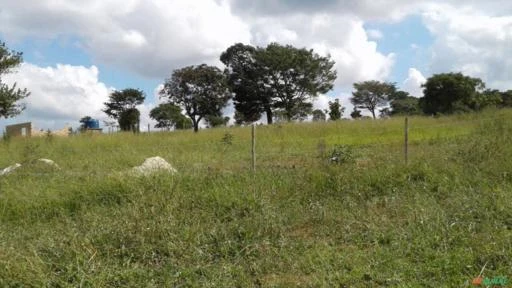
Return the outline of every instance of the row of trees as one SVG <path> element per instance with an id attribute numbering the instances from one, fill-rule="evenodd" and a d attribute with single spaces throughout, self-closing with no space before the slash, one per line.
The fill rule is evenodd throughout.
<path id="1" fill-rule="evenodd" d="M 332 89 L 337 76 L 331 56 L 323 57 L 310 50 L 273 43 L 264 48 L 240 44 L 233 45 L 220 55 L 220 60 L 227 66 L 223 72 L 217 67 L 205 65 L 191 66 L 176 70 L 165 82 L 159 96 L 167 101 L 151 111 L 149 116 L 158 122 L 157 128 L 193 129 L 198 131 L 200 121 L 204 121 L 211 127 L 225 125 L 230 119 L 221 114 L 231 99 L 234 103 L 236 124 L 255 122 L 265 115 L 270 125 L 276 119 L 288 121 L 302 120 L 311 115 L 314 121 L 325 121 L 328 115 L 331 120 L 340 120 L 345 110 L 338 99 L 329 103 L 329 110 L 313 110 L 312 100 L 320 94 L 326 93 Z M 354 107 L 351 116 L 359 119 L 362 115 L 361 110 L 367 110 L 375 119 L 378 113 L 383 116 L 428 114 L 426 115 L 447 114 L 482 110 L 487 107 L 512 107 L 512 90 L 504 92 L 488 89 L 481 79 L 469 77 L 459 73 L 435 74 L 424 83 L 424 96 L 420 98 L 414 97 L 406 92 L 398 90 L 394 83 L 374 81 L 354 83 L 354 91 L 350 100 Z M 146 95 L 139 89 L 126 89 L 111 93 L 103 111 L 118 122 L 120 128 L 125 131 L 137 131 L 141 113 L 135 108 L 144 102 Z M 31 95 L 27 90 L 4 84 L 0 79 L 0 117 L 8 118 L 18 115 L 26 107 L 19 101 Z M 9 50 L 4 43 L 0 43 L 0 76 L 11 72 L 22 63 L 22 53 Z"/>
<path id="2" fill-rule="evenodd" d="M 235 109 L 235 120 L 237 124 L 251 123 L 257 121 L 265 114 L 269 124 L 273 123 L 274 119 L 283 119 L 287 121 L 302 120 L 314 113 L 312 99 L 331 90 L 337 77 L 334 68 L 335 63 L 329 57 L 322 57 L 310 50 L 272 43 L 265 48 L 239 44 L 230 47 L 219 57 L 227 68 L 223 71 L 216 67 L 206 65 L 190 66 L 175 70 L 170 78 L 166 79 L 159 96 L 166 101 L 151 111 L 150 116 L 158 122 L 156 128 L 177 129 L 187 129 L 193 127 L 197 133 L 200 121 L 204 121 L 211 127 L 226 125 L 230 119 L 223 116 L 222 111 L 232 99 Z M 108 107 L 104 111 L 113 118 L 122 119 L 123 115 L 110 107 L 119 108 L 117 104 L 121 100 L 111 97 L 110 102 L 104 104 Z M 129 105 L 121 105 L 127 109 Z M 341 104 L 336 102 L 341 110 Z"/>
<path id="3" fill-rule="evenodd" d="M 151 111 L 150 116 L 158 122 L 157 128 L 193 129 L 198 132 L 199 122 L 203 120 L 211 127 L 226 125 L 230 118 L 222 116 L 222 110 L 233 96 L 236 111 L 235 118 L 237 124 L 249 123 L 259 120 L 265 113 L 270 124 L 276 119 L 284 121 L 301 120 L 311 114 L 313 121 L 326 121 L 328 115 L 331 121 L 342 119 L 345 109 L 338 99 L 329 102 L 329 110 L 312 110 L 311 100 L 321 91 L 332 88 L 332 82 L 335 78 L 335 72 L 330 70 L 332 63 L 326 65 L 328 58 L 322 58 L 312 52 L 287 46 L 280 47 L 297 54 L 305 53 L 310 57 L 295 68 L 286 65 L 264 68 L 253 69 L 254 53 L 263 53 L 264 49 L 236 44 L 223 53 L 221 58 L 228 68 L 223 72 L 215 67 L 204 65 L 188 67 L 176 70 L 160 92 L 160 96 L 168 100 Z M 482 110 L 487 107 L 512 107 L 512 90 L 505 92 L 495 90 L 485 89 L 485 84 L 481 79 L 468 77 L 460 73 L 448 73 L 431 76 L 424 85 L 424 96 L 420 98 L 415 97 L 406 92 L 398 90 L 394 83 L 374 81 L 365 81 L 354 84 L 354 91 L 350 100 L 355 107 L 350 116 L 355 119 L 363 117 L 361 110 L 366 110 L 376 119 L 379 112 L 381 117 L 400 115 L 426 115 L 448 114 Z M 135 130 L 139 119 L 139 114 L 135 107 L 143 102 L 144 96 L 141 90 L 128 89 L 112 94 L 105 110 L 108 115 L 117 119 L 122 130 Z M 287 54 L 283 52 L 273 60 L 278 64 L 280 58 Z M 276 67 L 288 67 L 280 72 Z M 324 64 L 311 64 L 316 61 Z M 272 49 L 278 44 L 271 44 Z M 320 70 L 312 69 L 323 66 Z"/>
<path id="4" fill-rule="evenodd" d="M 422 85 L 424 96 L 420 98 L 414 97 L 406 92 L 397 90 L 396 85 L 393 83 L 374 81 L 368 81 L 354 84 L 354 90 L 352 98 L 350 99 L 355 108 L 352 117 L 356 118 L 361 116 L 360 112 L 356 109 L 367 109 L 376 119 L 376 113 L 380 112 L 380 116 L 408 115 L 418 115 L 422 114 L 431 115 L 462 113 L 481 110 L 488 107 L 512 107 L 512 90 L 504 92 L 490 89 L 486 89 L 485 83 L 480 79 L 466 76 L 461 73 L 445 73 L 434 75 L 428 79 L 425 84 Z"/>

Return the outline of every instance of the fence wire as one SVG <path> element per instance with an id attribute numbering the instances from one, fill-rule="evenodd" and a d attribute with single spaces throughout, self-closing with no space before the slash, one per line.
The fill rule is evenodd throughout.
<path id="1" fill-rule="evenodd" d="M 256 147 L 255 160 L 257 169 L 264 169 L 270 167 L 281 167 L 307 165 L 329 161 L 338 145 L 347 146 L 353 148 L 356 154 L 360 154 L 361 159 L 371 159 L 384 156 L 392 156 L 399 159 L 404 155 L 404 128 L 388 128 L 384 126 L 382 131 L 357 131 L 356 135 L 349 134 L 341 129 L 339 134 L 318 134 L 317 139 L 307 139 L 306 143 L 300 141 L 296 137 L 289 139 L 284 135 L 277 134 L 271 129 L 280 129 L 276 126 L 264 126 L 259 134 L 260 127 L 256 127 Z M 193 172 L 217 170 L 239 170 L 250 169 L 253 161 L 251 131 L 247 130 L 246 135 L 225 138 L 194 143 L 180 141 L 179 137 L 174 137 L 164 144 L 152 145 L 145 152 L 153 151 L 173 159 L 172 165 L 180 171 L 189 171 Z M 409 143 L 411 147 L 433 140 L 447 139 L 468 134 L 481 124 L 492 120 L 503 120 L 498 117 L 481 118 L 456 120 L 450 123 L 436 123 L 415 125 L 413 117 L 409 123 Z M 99 177 L 115 175 L 115 172 L 105 174 L 104 171 L 80 171 L 72 166 L 58 171 L 36 172 L 23 170 L 15 173 L 22 177 L 46 177 L 55 173 L 69 177 Z M 455 130 L 461 130 L 460 134 L 448 132 L 444 127 L 451 127 Z M 116 158 L 116 147 L 112 147 L 111 157 Z M 133 143 L 124 143 L 123 147 L 134 145 Z M 230 128 L 226 128 L 226 135 L 230 134 Z M 350 137 L 349 141 L 344 141 L 343 137 Z M 137 146 L 132 151 L 137 154 Z M 121 169 L 120 165 L 111 168 Z M 124 171 L 131 168 L 125 166 Z M 363 139 L 358 142 L 353 139 Z M 413 148 L 409 153 L 415 153 Z M 265 137 L 273 134 L 272 138 Z M 424 136 L 424 132 L 431 133 Z"/>

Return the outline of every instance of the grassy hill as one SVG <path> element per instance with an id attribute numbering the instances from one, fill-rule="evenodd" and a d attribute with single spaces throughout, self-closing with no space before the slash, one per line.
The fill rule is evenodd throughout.
<path id="1" fill-rule="evenodd" d="M 403 119 L 289 124 L 257 127 L 257 171 L 251 172 L 251 128 L 224 128 L 201 131 L 145 134 L 85 135 L 71 138 L 13 139 L 0 143 L 0 168 L 21 162 L 25 166 L 0 180 L 0 287 L 468 287 L 485 265 L 484 277 L 509 277 L 512 256 L 512 111 L 502 110 L 460 116 L 410 119 L 410 161 L 406 166 L 403 159 Z M 123 173 L 143 162 L 145 158 L 159 155 L 166 159 L 180 172 L 174 176 L 162 174 L 144 178 L 135 178 Z M 57 171 L 33 162 L 40 158 L 50 158 L 63 168 Z M 344 161 L 337 164 L 327 161 L 333 155 Z"/>

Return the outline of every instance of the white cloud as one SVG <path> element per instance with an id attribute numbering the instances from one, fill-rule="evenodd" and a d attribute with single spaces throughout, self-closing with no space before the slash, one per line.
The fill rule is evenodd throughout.
<path id="1" fill-rule="evenodd" d="M 19 1 L 3 1 L 0 13 L 0 25 L 3 35 L 8 39 L 22 39 L 27 36 L 54 39 L 60 36 L 78 37 L 82 47 L 88 51 L 98 61 L 134 71 L 146 77 L 163 78 L 169 76 L 173 69 L 183 66 L 203 63 L 218 64 L 218 58 L 221 52 L 235 42 L 250 42 L 250 28 L 240 19 L 232 14 L 228 3 L 224 1 L 200 0 L 132 0 L 128 1 L 122 0 L 61 1 L 43 0 L 39 1 L 21 0 Z"/>
<path id="2" fill-rule="evenodd" d="M 423 95 L 423 88 L 421 88 L 421 85 L 425 83 L 426 79 L 420 71 L 414 68 L 410 68 L 408 73 L 408 77 L 403 83 L 401 89 L 409 93 L 413 96 L 418 97 L 422 97 Z"/>
<path id="3" fill-rule="evenodd" d="M 375 29 L 370 29 L 366 31 L 368 32 L 367 33 L 369 38 L 375 40 L 379 40 L 384 38 L 384 34 L 379 30 Z"/>
<path id="4" fill-rule="evenodd" d="M 385 55 L 378 51 L 377 43 L 369 40 L 363 21 L 355 17 L 337 17 L 323 13 L 313 15 L 292 15 L 288 17 L 273 18 L 269 17 L 253 19 L 247 19 L 251 23 L 254 44 L 264 46 L 270 42 L 278 40 L 282 43 L 289 44 L 299 47 L 306 47 L 314 49 L 318 53 L 324 55 L 330 54 L 335 62 L 338 75 L 337 84 L 345 88 L 349 87 L 355 82 L 373 79 L 382 80 L 390 75 L 396 57 L 392 53 Z"/>
<path id="5" fill-rule="evenodd" d="M 104 119 L 105 115 L 100 111 L 103 109 L 103 103 L 107 101 L 111 88 L 98 80 L 99 71 L 96 66 L 89 67 L 65 65 L 58 64 L 53 67 L 39 67 L 32 64 L 26 63 L 21 65 L 16 73 L 9 74 L 3 77 L 3 81 L 9 84 L 17 83 L 19 87 L 27 88 L 32 94 L 25 101 L 27 104 L 27 109 L 19 117 L 6 121 L 9 123 L 25 121 L 33 121 L 35 126 L 42 128 L 58 128 L 63 126 L 67 123 L 75 127 L 79 125 L 78 120 L 84 116 L 91 116 L 95 118 Z"/>
<path id="6" fill-rule="evenodd" d="M 147 132 L 148 128 L 148 123 L 150 126 L 150 131 L 154 131 L 157 130 L 153 127 L 158 123 L 152 119 L 151 119 L 149 115 L 151 110 L 157 106 L 158 105 L 150 103 L 146 103 L 142 105 L 140 105 L 136 108 L 140 111 L 140 130 L 143 132 Z"/>
<path id="7" fill-rule="evenodd" d="M 27 88 L 32 94 L 26 99 L 27 109 L 19 116 L 5 121 L 6 125 L 23 122 L 33 122 L 34 126 L 40 129 L 59 129 L 67 125 L 77 128 L 81 117 L 88 116 L 101 120 L 111 120 L 102 111 L 104 103 L 108 101 L 109 94 L 114 90 L 98 80 L 99 72 L 98 68 L 94 66 L 89 67 L 65 65 L 58 64 L 54 67 L 40 67 L 26 62 L 18 69 L 17 73 L 9 74 L 3 78 L 6 83 L 10 85 L 16 82 L 19 87 Z M 156 103 L 145 103 L 137 107 L 141 114 L 140 123 L 141 131 L 146 131 L 149 123 L 152 131 L 156 122 L 149 117 L 149 112 L 161 102 Z M 154 90 L 155 92 L 159 89 L 161 85 Z"/>
<path id="8" fill-rule="evenodd" d="M 395 54 L 382 53 L 374 40 L 382 39 L 383 35 L 380 30 L 364 30 L 366 21 L 375 20 L 396 22 L 408 15 L 420 15 L 435 40 L 428 73 L 459 71 L 481 78 L 492 88 L 508 89 L 512 87 L 512 59 L 508 56 L 512 48 L 512 1 L 504 0 L 479 1 L 475 0 L 420 0 L 416 1 L 400 0 L 330 0 L 308 1 L 265 0 L 257 1 L 233 0 L 93 0 L 87 1 L 59 0 L 21 0 L 13 1 L 1 0 L 0 25 L 5 40 L 21 40 L 34 37 L 53 40 L 63 36 L 77 41 L 96 63 L 115 66 L 154 79 L 168 78 L 174 68 L 200 63 L 219 64 L 218 55 L 230 45 L 240 42 L 263 46 L 273 41 L 311 48 L 323 55 L 330 54 L 337 64 L 338 78 L 336 92 L 349 90 L 352 83 L 371 79 L 387 81 L 395 63 Z M 29 109 L 25 114 L 49 121 L 81 116 L 72 107 L 76 104 L 63 95 L 81 95 L 90 101 L 91 112 L 100 110 L 103 100 L 96 102 L 100 95 L 108 94 L 106 85 L 99 81 L 97 68 L 62 65 L 44 68 L 26 64 L 15 77 L 33 92 Z M 417 97 L 420 92 L 419 85 L 425 78 L 418 70 L 411 69 L 408 79 L 403 83 L 404 89 Z M 411 49 L 424 49 L 416 44 L 411 44 Z M 141 109 L 150 110 L 151 105 Z M 52 117 L 42 117 L 46 113 Z"/>
<path id="9" fill-rule="evenodd" d="M 512 49 L 512 16 L 494 16 L 483 14 L 482 10 L 471 7 L 458 8 L 448 5 L 431 5 L 428 11 L 424 12 L 423 17 L 427 27 L 437 40 L 432 48 L 433 53 L 431 66 L 434 73 L 449 72 L 461 72 L 470 76 L 482 78 L 491 88 L 506 89 L 512 88 L 512 59 L 509 54 Z"/>

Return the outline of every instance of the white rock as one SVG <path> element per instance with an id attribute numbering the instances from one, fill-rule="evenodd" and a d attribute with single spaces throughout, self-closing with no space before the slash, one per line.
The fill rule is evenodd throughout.
<path id="1" fill-rule="evenodd" d="M 18 163 L 15 164 L 4 169 L 0 171 L 0 176 L 2 176 L 7 175 L 11 173 L 15 170 L 21 167 L 22 165 Z"/>
<path id="2" fill-rule="evenodd" d="M 164 171 L 173 174 L 177 173 L 178 171 L 170 165 L 167 161 L 160 157 L 154 157 L 150 158 L 147 158 L 141 166 L 133 167 L 132 172 L 138 175 L 142 175 L 145 176 L 149 175 L 153 173 Z"/>
<path id="3" fill-rule="evenodd" d="M 52 160 L 48 159 L 41 158 L 43 159 L 38 159 L 38 161 L 46 164 L 50 166 L 54 166 L 52 167 L 59 169 L 61 168 Z"/>

